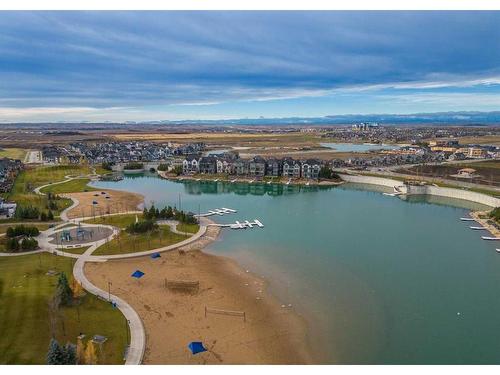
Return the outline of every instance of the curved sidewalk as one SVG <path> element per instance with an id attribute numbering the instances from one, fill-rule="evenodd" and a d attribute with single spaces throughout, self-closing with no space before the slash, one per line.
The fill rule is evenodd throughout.
<path id="1" fill-rule="evenodd" d="M 126 302 L 115 295 L 111 295 L 111 301 L 116 302 L 116 307 L 120 310 L 127 320 L 130 331 L 130 342 L 127 354 L 125 365 L 137 365 L 141 364 L 144 355 L 146 344 L 145 330 L 142 322 L 136 311 Z M 100 289 L 89 281 L 84 274 L 84 266 L 87 259 L 85 255 L 79 257 L 73 268 L 73 274 L 75 279 L 81 284 L 84 289 L 93 294 L 106 300 L 109 296 L 107 292 Z"/>

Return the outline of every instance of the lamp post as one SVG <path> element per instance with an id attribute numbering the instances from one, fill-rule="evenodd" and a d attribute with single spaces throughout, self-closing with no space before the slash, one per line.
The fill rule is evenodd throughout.
<path id="1" fill-rule="evenodd" d="M 109 280 L 108 282 L 108 301 L 111 302 L 111 296 L 110 298 L 111 293 L 110 292 L 110 288 L 112 284 Z"/>

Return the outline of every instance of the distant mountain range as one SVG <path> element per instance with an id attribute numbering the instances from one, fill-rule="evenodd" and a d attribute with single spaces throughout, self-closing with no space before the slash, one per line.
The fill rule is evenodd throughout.
<path id="1" fill-rule="evenodd" d="M 456 112 L 419 113 L 413 114 L 378 114 L 358 115 L 354 114 L 342 115 L 335 115 L 320 117 L 298 117 L 276 118 L 255 118 L 216 120 L 188 120 L 174 121 L 170 120 L 141 122 L 147 124 L 189 124 L 226 125 L 286 125 L 341 124 L 350 124 L 358 122 L 375 122 L 383 124 L 437 124 L 441 125 L 446 124 L 452 125 L 457 124 L 463 125 L 468 124 L 474 125 L 483 124 L 500 124 L 500 111 L 490 112 L 483 112 L 461 111 Z"/>
<path id="2" fill-rule="evenodd" d="M 418 113 L 412 114 L 372 114 L 362 115 L 358 114 L 336 115 L 317 117 L 255 118 L 208 120 L 163 120 L 153 121 L 97 122 L 81 121 L 30 123 L 5 123 L 2 125 L 10 125 L 31 127 L 32 128 L 38 125 L 51 125 L 58 128 L 59 125 L 72 124 L 87 125 L 90 127 L 101 125 L 108 127 L 119 127 L 121 126 L 130 127 L 134 125 L 154 125 L 158 126 L 187 125 L 234 126 L 241 125 L 252 126 L 275 125 L 279 126 L 300 125 L 304 126 L 311 125 L 348 125 L 361 122 L 373 122 L 385 125 L 448 125 L 474 126 L 475 125 L 500 125 L 500 111 L 488 112 L 464 111 L 458 111 L 456 112 Z"/>

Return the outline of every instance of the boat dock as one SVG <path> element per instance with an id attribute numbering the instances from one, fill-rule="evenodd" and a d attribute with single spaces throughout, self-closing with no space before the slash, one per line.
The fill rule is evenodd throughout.
<path id="1" fill-rule="evenodd" d="M 257 227 L 260 228 L 264 228 L 264 225 L 258 219 L 254 219 L 252 222 L 248 220 L 242 221 L 243 222 L 237 221 L 234 222 L 236 223 L 226 224 L 208 224 L 208 226 L 217 226 L 223 228 L 240 229 L 244 229 Z"/>
<path id="2" fill-rule="evenodd" d="M 214 215 L 217 215 L 222 216 L 226 214 L 236 213 L 237 211 L 233 209 L 222 207 L 223 208 L 212 209 L 214 210 L 209 210 L 208 212 L 203 214 L 195 215 L 197 217 L 206 217 Z"/>

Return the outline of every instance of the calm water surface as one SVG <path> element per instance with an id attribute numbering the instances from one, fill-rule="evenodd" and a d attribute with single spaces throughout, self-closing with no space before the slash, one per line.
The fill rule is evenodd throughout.
<path id="1" fill-rule="evenodd" d="M 355 185 L 324 189 L 275 185 L 253 185 L 204 182 L 179 183 L 146 176 L 126 178 L 118 182 L 99 182 L 96 186 L 138 192 L 146 195 L 146 203 L 179 205 L 179 196 L 182 209 L 204 212 L 211 208 L 226 207 L 237 209 L 237 214 L 214 218 L 219 222 L 259 218 L 266 228 L 239 231 L 224 229 L 219 240 L 211 245 L 209 251 L 235 258 L 245 267 L 269 280 L 271 291 L 286 304 L 290 303 L 309 323 L 311 345 L 318 351 L 321 363 L 390 364 L 467 364 L 500 362 L 500 255 L 496 254 L 494 242 L 480 240 L 481 232 L 467 229 L 470 223 L 458 221 L 475 205 L 454 200 L 414 198 L 406 201 Z"/>
<path id="2" fill-rule="evenodd" d="M 366 144 L 344 143 L 320 143 L 321 146 L 330 148 L 334 149 L 339 152 L 366 152 L 372 150 L 392 150 L 400 148 L 396 145 L 378 144 Z"/>

